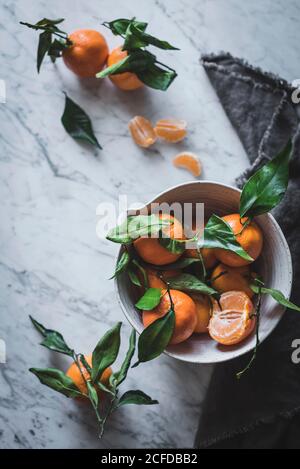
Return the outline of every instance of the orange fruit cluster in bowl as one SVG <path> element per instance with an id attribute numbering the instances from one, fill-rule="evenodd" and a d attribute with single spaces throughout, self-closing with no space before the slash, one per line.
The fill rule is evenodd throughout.
<path id="1" fill-rule="evenodd" d="M 174 305 L 175 326 L 170 343 L 172 345 L 180 343 L 188 339 L 193 334 L 209 334 L 212 339 L 223 345 L 233 345 L 239 343 L 248 337 L 254 329 L 256 323 L 255 308 L 253 302 L 253 292 L 250 287 L 254 274 L 251 269 L 251 264 L 260 256 L 263 246 L 263 233 L 255 221 L 245 225 L 245 220 L 240 220 L 239 214 L 229 214 L 222 218 L 231 226 L 236 239 L 245 251 L 252 257 L 253 261 L 246 260 L 234 252 L 223 249 L 200 248 L 203 261 L 208 274 L 207 281 L 210 286 L 220 294 L 218 299 L 201 293 L 181 291 L 177 289 L 170 289 L 167 296 L 168 280 L 180 275 L 183 271 L 172 269 L 172 264 L 182 257 L 199 257 L 198 251 L 194 249 L 186 249 L 183 253 L 179 254 L 170 251 L 160 243 L 157 238 L 139 238 L 134 241 L 134 249 L 144 263 L 148 281 L 148 288 L 162 288 L 161 302 L 152 311 L 142 311 L 142 322 L 146 327 L 170 311 L 170 295 Z M 184 227 L 177 219 L 168 215 L 162 215 L 162 217 L 172 217 L 172 222 L 169 232 L 170 239 L 185 240 Z M 197 276 L 197 271 L 200 267 L 198 262 L 189 267 Z M 161 266 L 164 266 L 164 271 L 160 270 Z M 166 268 L 170 264 L 170 271 Z"/>

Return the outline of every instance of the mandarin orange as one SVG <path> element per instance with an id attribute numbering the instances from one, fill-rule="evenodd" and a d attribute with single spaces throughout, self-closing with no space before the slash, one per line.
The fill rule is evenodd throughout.
<path id="1" fill-rule="evenodd" d="M 171 297 L 174 304 L 175 322 L 175 328 L 169 344 L 177 344 L 186 340 L 191 336 L 195 329 L 197 321 L 195 301 L 188 295 L 180 291 L 171 289 L 170 292 Z M 157 307 L 150 311 L 143 311 L 143 323 L 145 327 L 147 327 L 159 318 L 164 316 L 170 311 L 171 304 L 169 296 L 165 289 L 162 293 L 161 301 Z"/>

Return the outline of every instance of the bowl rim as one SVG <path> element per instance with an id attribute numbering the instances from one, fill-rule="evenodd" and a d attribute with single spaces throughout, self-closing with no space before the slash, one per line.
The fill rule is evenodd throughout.
<path id="1" fill-rule="evenodd" d="M 139 207 L 138 210 L 144 208 L 170 191 L 175 190 L 181 187 L 191 185 L 216 185 L 242 193 L 241 189 L 231 185 L 209 180 L 200 180 L 196 181 L 189 181 L 171 186 L 159 193 L 144 204 L 143 207 Z M 289 299 L 291 294 L 293 278 L 293 270 L 292 259 L 290 249 L 286 239 L 278 223 L 272 214 L 268 213 L 261 215 L 270 219 L 272 223 L 275 227 L 282 243 L 286 251 L 289 277 L 287 284 L 287 288 L 288 292 L 286 297 Z M 225 354 L 223 360 L 200 362 L 202 361 L 189 359 L 178 356 L 175 353 L 164 350 L 163 354 L 165 354 L 180 361 L 199 365 L 210 365 L 227 362 L 252 351 L 255 346 L 251 346 L 248 350 L 243 351 L 239 354 L 233 357 L 226 357 Z M 123 313 L 130 324 L 140 336 L 141 333 L 136 328 L 133 320 L 128 313 L 124 304 L 121 298 L 119 287 L 119 281 L 118 277 L 115 277 L 114 282 L 114 287 L 117 295 L 117 299 Z M 265 336 L 261 339 L 260 344 L 271 334 L 282 318 L 288 308 L 282 307 L 282 311 L 277 323 L 274 323 Z M 115 265 L 120 255 L 121 246 L 115 257 Z"/>

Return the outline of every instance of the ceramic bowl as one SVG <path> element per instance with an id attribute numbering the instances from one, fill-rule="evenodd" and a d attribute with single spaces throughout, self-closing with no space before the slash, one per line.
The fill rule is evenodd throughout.
<path id="1" fill-rule="evenodd" d="M 279 290 L 288 298 L 291 292 L 292 278 L 292 265 L 289 247 L 279 226 L 271 214 L 257 216 L 256 221 L 262 230 L 264 237 L 264 247 L 258 263 L 257 268 L 264 279 L 267 286 Z M 154 202 L 160 203 L 165 202 L 170 203 L 203 202 L 206 220 L 212 213 L 222 216 L 226 214 L 238 212 L 240 191 L 233 187 L 215 182 L 203 181 L 196 181 L 175 186 L 158 195 L 148 203 L 147 207 Z M 253 334 L 244 341 L 234 346 L 223 346 L 212 340 L 208 334 L 194 334 L 186 341 L 177 345 L 169 346 L 165 353 L 175 358 L 186 362 L 204 364 L 223 362 L 239 356 L 253 349 L 255 345 L 255 334 Z M 116 288 L 119 301 L 125 316 L 138 333 L 142 333 L 143 327 L 141 319 L 141 313 L 133 306 L 137 300 L 136 293 L 126 274 L 116 278 Z M 270 295 L 264 295 L 261 308 L 260 336 L 261 342 L 272 332 L 284 313 L 285 308 L 276 303 Z"/>

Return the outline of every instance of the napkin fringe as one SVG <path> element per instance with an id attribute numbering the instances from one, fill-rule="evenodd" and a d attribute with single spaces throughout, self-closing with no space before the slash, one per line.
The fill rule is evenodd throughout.
<path id="1" fill-rule="evenodd" d="M 247 62 L 246 60 L 232 56 L 230 53 L 221 51 L 220 53 L 216 54 L 206 54 L 202 55 L 200 61 L 205 67 L 220 71 L 226 74 L 230 74 L 236 78 L 241 81 L 247 82 L 254 86 L 265 90 L 274 93 L 282 91 L 290 92 L 296 89 L 287 81 L 281 78 L 277 75 L 270 72 L 263 71 L 260 67 L 255 67 Z M 246 77 L 241 74 L 232 71 L 228 72 L 227 68 L 215 62 L 216 60 L 221 59 L 227 58 L 241 65 L 245 68 L 251 71 L 263 76 L 272 82 L 272 86 L 265 83 L 258 83 L 250 77 Z"/>

